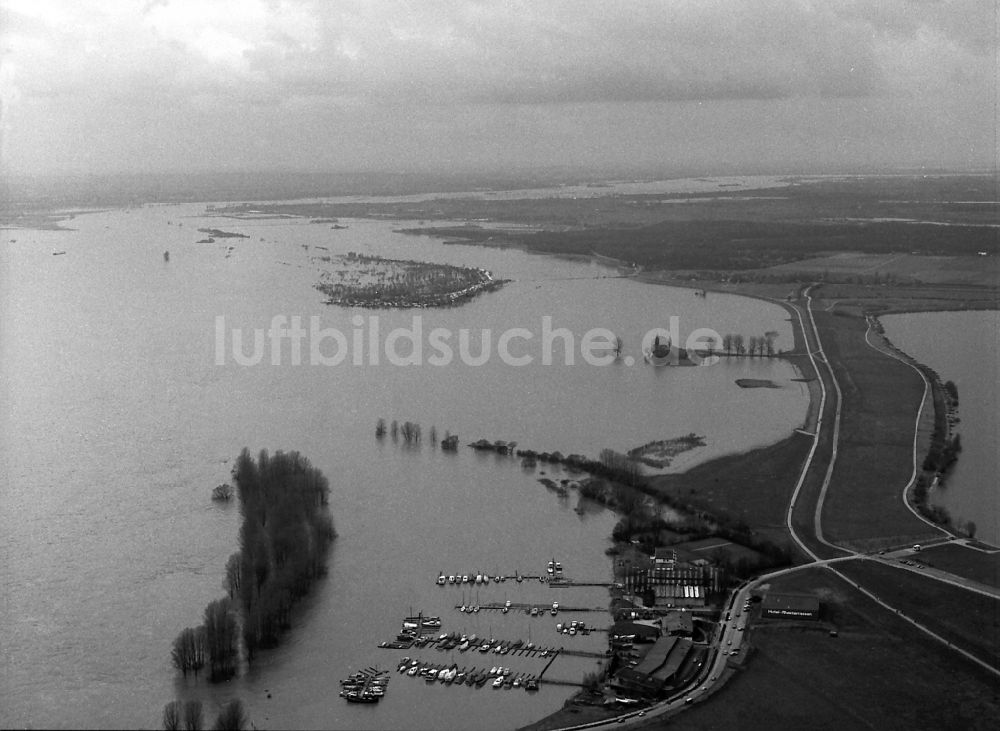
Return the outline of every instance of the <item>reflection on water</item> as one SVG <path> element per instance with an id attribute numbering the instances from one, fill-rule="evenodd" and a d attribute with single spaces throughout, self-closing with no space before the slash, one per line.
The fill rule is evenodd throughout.
<path id="1" fill-rule="evenodd" d="M 87 214 L 72 221 L 75 232 L 22 232 L 0 255 L 5 406 L 2 427 L 4 483 L 0 497 L 0 579 L 3 585 L 0 693 L 0 726 L 157 726 L 162 705 L 176 695 L 204 697 L 209 717 L 228 697 L 241 696 L 257 724 L 272 727 L 376 728 L 399 727 L 509 728 L 558 709 L 573 688 L 550 685 L 537 694 L 435 686 L 396 675 L 378 707 L 348 705 L 337 697 L 339 677 L 368 664 L 392 668 L 402 653 L 377 649 L 377 642 L 393 638 L 404 615 L 419 610 L 442 615 L 447 630 L 600 649 L 600 635 L 564 639 L 555 632 L 556 619 L 481 612 L 473 617 L 454 610 L 470 592 L 433 583 L 439 571 L 538 572 L 554 556 L 574 578 L 607 582 L 611 567 L 604 553 L 615 516 L 596 505 L 556 496 L 536 481 L 541 476 L 567 477 L 550 465 L 526 472 L 516 460 L 468 450 L 445 454 L 427 443 L 415 449 L 373 438 L 376 418 L 410 420 L 459 434 L 463 444 L 482 437 L 517 441 L 522 447 L 595 456 L 604 446 L 621 450 L 695 431 L 708 443 L 686 456 L 686 463 L 778 440 L 803 422 L 808 396 L 786 362 L 729 361 L 707 368 L 652 368 L 642 364 L 639 341 L 646 331 L 678 318 L 683 336 L 699 326 L 748 335 L 776 329 L 779 349 L 792 347 L 785 311 L 769 303 L 604 278 L 614 270 L 513 251 L 453 245 L 393 233 L 387 222 L 351 221 L 343 231 L 294 221 L 234 221 L 199 217 L 203 208 L 170 206 Z M 543 315 L 578 339 L 590 328 L 605 327 L 620 335 L 636 363 L 508 366 L 493 358 L 480 366 L 319 366 L 215 364 L 216 317 L 223 316 L 229 328 L 268 328 L 274 315 L 320 316 L 325 326 L 352 332 L 354 312 L 321 306 L 310 249 L 319 244 L 335 254 L 350 251 L 485 267 L 513 283 L 457 309 L 420 311 L 425 333 L 436 327 L 498 333 L 517 325 L 538 333 Z M 177 679 L 169 664 L 169 645 L 180 629 L 199 623 L 205 604 L 220 595 L 225 560 L 237 547 L 238 507 L 210 503 L 211 488 L 228 479 L 232 460 L 242 447 L 299 450 L 330 478 L 337 531 L 328 578 L 306 602 L 284 647 L 263 656 L 245 677 L 217 689 Z M 554 590 L 537 582 L 479 588 L 479 602 L 513 600 L 606 608 L 607 590 L 599 587 Z M 549 672 L 572 681 L 598 666 L 593 658 L 560 658 Z M 196 245 L 198 226 L 245 232 L 251 238 Z M 378 311 L 383 333 L 412 323 L 413 312 Z M 781 389 L 739 389 L 739 377 L 771 378 Z M 517 659 L 517 671 L 533 671 L 533 661 Z"/>

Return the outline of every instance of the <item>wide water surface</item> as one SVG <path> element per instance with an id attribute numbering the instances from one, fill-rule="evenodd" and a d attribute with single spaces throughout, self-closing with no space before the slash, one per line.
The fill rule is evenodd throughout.
<path id="1" fill-rule="evenodd" d="M 944 381 L 952 380 L 958 388 L 960 422 L 954 431 L 961 436 L 962 451 L 943 488 L 932 493 L 932 500 L 948 509 L 956 526 L 961 528 L 971 521 L 975 522 L 977 538 L 1000 546 L 1000 489 L 997 479 L 1000 474 L 1000 436 L 998 432 L 1000 379 L 1000 311 L 965 311 L 961 312 L 935 312 L 892 315 L 881 318 L 887 334 L 894 344 L 913 357 L 934 369 Z"/>
<path id="2" fill-rule="evenodd" d="M 404 653 L 377 649 L 412 609 L 443 615 L 444 628 L 600 651 L 603 636 L 560 638 L 553 617 L 459 613 L 463 590 L 435 586 L 437 572 L 539 572 L 555 556 L 571 578 L 610 581 L 610 560 L 603 554 L 616 517 L 598 506 L 553 495 L 516 461 L 461 448 L 457 454 L 374 439 L 376 418 L 410 420 L 459 434 L 463 444 L 479 438 L 517 440 L 522 447 L 597 455 L 604 446 L 621 450 L 694 431 L 707 437 L 708 445 L 688 454 L 682 465 L 778 440 L 803 423 L 808 396 L 787 362 L 730 361 L 703 368 L 651 368 L 640 357 L 641 334 L 677 316 L 682 338 L 697 326 L 749 335 L 778 330 L 778 348 L 792 348 L 787 312 L 771 303 L 613 279 L 614 269 L 509 250 L 470 247 L 392 233 L 390 222 L 355 220 L 344 231 L 302 221 L 238 221 L 205 217 L 202 205 L 91 212 L 72 220 L 73 231 L 6 231 L 0 255 L 0 327 L 4 408 L 0 425 L 0 584 L 0 727 L 158 727 L 162 705 L 173 698 L 203 697 L 209 717 L 230 697 L 241 697 L 257 725 L 278 728 L 512 728 L 557 710 L 574 688 L 549 684 L 537 694 L 436 686 L 394 674 L 387 697 L 377 706 L 352 706 L 337 697 L 339 678 L 363 666 L 390 667 Z M 330 477 L 337 538 L 328 574 L 302 608 L 284 646 L 262 656 L 245 676 L 219 687 L 179 680 L 169 661 L 170 643 L 182 628 L 199 624 L 206 603 L 221 596 L 225 559 L 237 549 L 238 507 L 209 501 L 211 487 L 228 480 L 232 460 L 242 447 L 299 450 Z M 375 315 L 382 333 L 420 321 L 425 334 L 436 327 L 497 335 L 517 325 L 535 334 L 511 349 L 536 354 L 544 315 L 575 338 L 576 363 L 514 367 L 492 356 L 482 365 L 410 365 L 309 365 L 307 340 L 302 365 L 293 365 L 287 341 L 276 364 L 239 365 L 231 355 L 233 328 L 240 328 L 249 354 L 254 329 L 267 329 L 276 315 L 319 318 L 353 340 L 357 316 L 364 332 Z M 315 256 L 349 252 L 481 266 L 514 281 L 499 291 L 449 310 L 351 311 L 321 305 Z M 557 590 L 535 583 L 505 583 L 480 590 L 479 600 L 607 607 L 607 590 L 599 587 Z M 594 326 L 620 333 L 634 365 L 591 366 L 579 358 L 579 338 Z M 552 678 L 578 681 L 596 660 L 563 657 L 548 670 Z M 204 225 L 249 234 L 251 238 L 195 244 Z M 742 390 L 733 381 L 740 377 L 771 378 L 782 388 Z M 514 672 L 541 670 L 541 661 L 508 658 Z M 225 342 L 218 365 L 216 323 L 221 315 Z M 608 614 L 589 612 L 576 617 L 604 625 Z M 480 662 L 455 653 L 459 667 Z M 441 652 L 417 652 L 445 662 Z"/>

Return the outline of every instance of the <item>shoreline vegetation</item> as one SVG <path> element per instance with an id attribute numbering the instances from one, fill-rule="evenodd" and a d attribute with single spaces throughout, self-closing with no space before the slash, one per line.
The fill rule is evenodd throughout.
<path id="1" fill-rule="evenodd" d="M 326 296 L 325 304 L 349 307 L 374 308 L 421 308 L 455 306 L 480 294 L 501 288 L 508 280 L 496 279 L 485 269 L 407 260 L 398 260 L 350 252 L 345 257 L 319 256 L 315 260 L 328 264 L 336 264 L 342 268 L 324 272 L 316 288 Z"/>
<path id="2" fill-rule="evenodd" d="M 897 346 L 885 335 L 884 328 L 877 315 L 870 315 L 870 323 L 873 330 L 879 334 L 885 347 L 921 371 L 930 385 L 930 392 L 934 410 L 933 427 L 929 447 L 910 493 L 913 505 L 927 519 L 950 530 L 963 532 L 970 538 L 975 538 L 977 528 L 974 520 L 967 520 L 963 525 L 956 525 L 948 510 L 944 506 L 931 503 L 932 492 L 946 488 L 946 478 L 957 461 L 962 448 L 960 434 L 954 432 L 954 428 L 960 421 L 958 414 L 958 388 L 951 380 L 943 381 L 935 370 L 915 359 Z"/>
<path id="3" fill-rule="evenodd" d="M 718 560 L 731 576 L 741 579 L 763 569 L 790 565 L 793 551 L 787 541 L 776 542 L 772 537 L 759 533 L 743 520 L 717 507 L 713 509 L 690 501 L 661 487 L 660 482 L 664 477 L 681 480 L 700 468 L 676 475 L 646 475 L 642 468 L 645 461 L 658 468 L 674 456 L 705 444 L 704 437 L 691 433 L 677 438 L 649 442 L 624 454 L 611 449 L 603 449 L 597 460 L 578 454 L 563 455 L 560 451 L 544 452 L 518 447 L 518 442 L 482 438 L 466 445 L 473 450 L 521 459 L 522 467 L 529 470 L 544 464 L 559 465 L 570 473 L 586 473 L 587 477 L 578 480 L 542 478 L 538 481 L 561 496 L 567 495 L 570 488 L 577 489 L 581 496 L 604 505 L 618 513 L 620 518 L 610 535 L 615 544 L 607 553 L 614 555 L 634 546 L 651 556 L 656 548 L 701 538 L 718 537 L 756 552 L 755 561 L 744 557 L 734 563 L 720 556 Z M 375 437 L 381 439 L 391 433 L 394 442 L 402 438 L 405 445 L 419 444 L 421 425 L 408 421 L 400 425 L 395 419 L 388 428 L 384 418 L 376 422 Z M 458 437 L 447 432 L 441 446 L 445 451 L 457 445 Z M 666 507 L 677 516 L 668 519 L 663 516 Z M 713 460 L 700 467 L 715 464 L 719 460 Z M 689 484 L 703 484 L 692 479 Z M 696 494 L 693 487 L 688 495 Z"/>

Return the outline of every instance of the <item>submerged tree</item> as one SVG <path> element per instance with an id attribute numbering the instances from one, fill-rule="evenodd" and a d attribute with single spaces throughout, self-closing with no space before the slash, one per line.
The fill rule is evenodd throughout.
<path id="1" fill-rule="evenodd" d="M 241 731 L 248 725 L 248 719 L 241 700 L 237 699 L 233 699 L 221 710 L 217 718 L 213 727 L 214 731 Z"/>
<path id="2" fill-rule="evenodd" d="M 239 594 L 241 583 L 241 556 L 240 552 L 235 552 L 229 558 L 226 565 L 224 582 L 224 586 L 228 592 L 230 600 L 235 600 Z"/>
<path id="3" fill-rule="evenodd" d="M 166 704 L 163 709 L 162 718 L 162 723 L 164 731 L 179 731 L 181 722 L 181 704 L 177 699 Z"/>
<path id="4" fill-rule="evenodd" d="M 404 442 L 408 443 L 419 443 L 421 440 L 421 428 L 419 424 L 409 421 L 405 421 L 401 428 L 401 432 Z"/>
<path id="5" fill-rule="evenodd" d="M 207 651 L 204 627 L 192 628 L 184 628 L 174 641 L 171 655 L 174 666 L 186 676 L 189 671 L 196 675 L 205 664 Z"/>
<path id="6" fill-rule="evenodd" d="M 183 720 L 185 731 L 200 731 L 204 725 L 202 701 L 198 700 L 189 700 L 184 703 L 183 712 Z"/>
<path id="7" fill-rule="evenodd" d="M 204 625 L 211 680 L 216 681 L 226 680 L 235 674 L 238 649 L 238 638 L 237 625 L 232 603 L 227 599 L 220 599 L 212 602 L 206 607 L 204 615 Z"/>

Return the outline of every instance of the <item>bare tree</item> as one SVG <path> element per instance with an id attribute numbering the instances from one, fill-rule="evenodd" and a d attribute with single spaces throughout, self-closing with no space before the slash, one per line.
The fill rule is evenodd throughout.
<path id="1" fill-rule="evenodd" d="M 766 354 L 770 357 L 775 354 L 775 343 L 778 333 L 775 331 L 769 331 L 764 334 Z"/>
<path id="2" fill-rule="evenodd" d="M 171 654 L 173 665 L 185 675 L 190 671 L 196 675 L 205 663 L 206 649 L 204 627 L 195 628 L 184 628 L 174 641 Z"/>
<path id="3" fill-rule="evenodd" d="M 181 705 L 180 701 L 175 700 L 166 704 L 163 709 L 162 719 L 163 729 L 166 731 L 177 731 L 180 729 L 181 717 Z"/>
<path id="4" fill-rule="evenodd" d="M 225 570 L 224 586 L 229 594 L 230 599 L 235 600 L 239 593 L 241 581 L 241 554 L 238 551 L 230 556 L 227 562 Z"/>
<path id="5" fill-rule="evenodd" d="M 242 703 L 239 699 L 233 699 L 221 710 L 213 727 L 214 731 L 242 731 L 248 723 L 248 719 Z"/>
<path id="6" fill-rule="evenodd" d="M 236 666 L 238 631 L 232 605 L 228 599 L 221 599 L 212 602 L 205 608 L 205 631 L 211 680 L 216 681 L 229 679 L 235 672 Z"/>
<path id="7" fill-rule="evenodd" d="M 201 700 L 189 700 L 184 703 L 183 712 L 183 720 L 185 731 L 200 731 L 204 725 L 203 716 L 203 709 Z"/>

